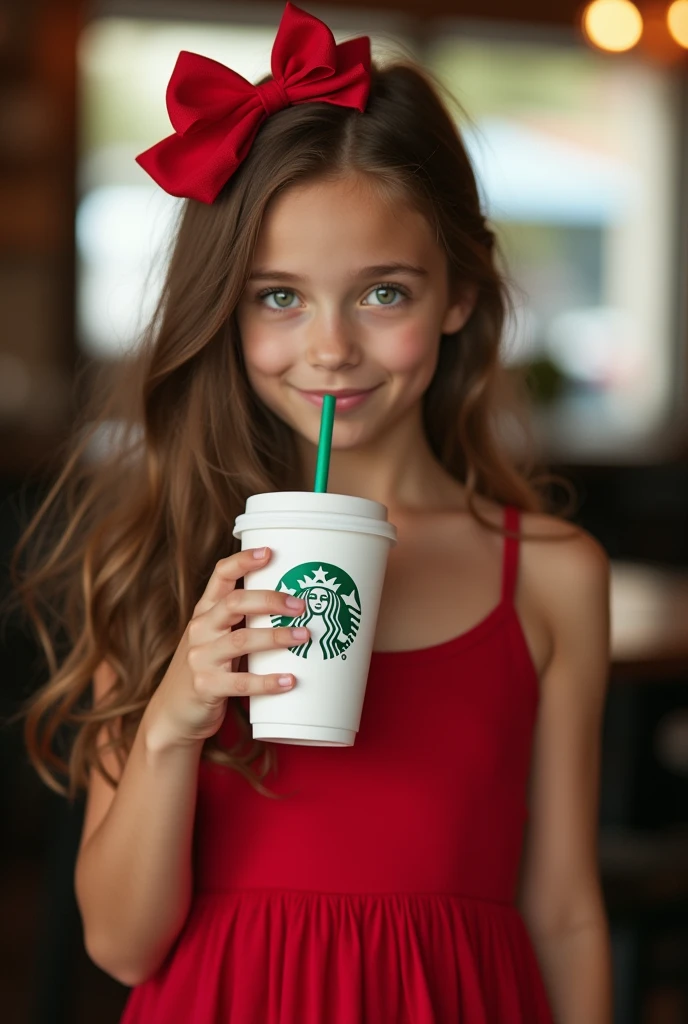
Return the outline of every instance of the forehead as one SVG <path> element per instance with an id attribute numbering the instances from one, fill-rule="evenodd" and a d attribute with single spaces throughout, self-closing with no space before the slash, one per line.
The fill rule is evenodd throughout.
<path id="1" fill-rule="evenodd" d="M 435 241 L 433 232 L 425 217 L 400 195 L 385 195 L 365 178 L 355 177 L 293 186 L 271 200 L 264 216 L 254 259 L 254 266 L 270 266 L 310 276 L 310 272 L 330 269 L 352 273 L 358 266 L 406 261 L 429 266 L 442 261 L 443 255 Z"/>

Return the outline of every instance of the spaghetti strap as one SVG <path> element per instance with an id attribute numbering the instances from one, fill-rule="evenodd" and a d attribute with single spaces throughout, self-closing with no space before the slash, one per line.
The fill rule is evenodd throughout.
<path id="1" fill-rule="evenodd" d="M 520 527 L 520 510 L 514 506 L 506 506 L 504 510 L 504 528 L 507 532 L 504 541 L 504 547 L 501 603 L 513 603 L 517 581 L 519 554 L 519 537 L 512 534 L 518 534 Z"/>

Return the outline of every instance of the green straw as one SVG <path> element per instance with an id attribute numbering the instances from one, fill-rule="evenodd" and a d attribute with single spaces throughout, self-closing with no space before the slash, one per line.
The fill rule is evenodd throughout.
<path id="1" fill-rule="evenodd" d="M 323 493 L 327 491 L 327 487 L 336 400 L 336 395 L 325 395 L 323 401 L 315 476 L 314 492 Z"/>

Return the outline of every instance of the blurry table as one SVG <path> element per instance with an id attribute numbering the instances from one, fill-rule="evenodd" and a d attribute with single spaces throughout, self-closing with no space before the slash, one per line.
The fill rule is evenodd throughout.
<path id="1" fill-rule="evenodd" d="M 612 828 L 659 829 L 672 824 L 688 824 L 688 572 L 637 563 L 613 562 L 611 593 L 612 629 L 610 685 L 607 694 L 602 748 L 601 825 Z"/>
<path id="2" fill-rule="evenodd" d="M 659 681 L 681 677 L 688 678 L 688 572 L 628 562 L 613 562 L 611 576 L 612 646 L 612 681 L 636 680 Z"/>
<path id="3" fill-rule="evenodd" d="M 627 562 L 613 562 L 611 593 L 612 628 L 610 689 L 607 696 L 602 761 L 599 856 L 603 890 L 612 928 L 615 1017 L 616 1024 L 639 1024 L 650 1019 L 652 1001 L 659 992 L 670 993 L 676 1012 L 660 1019 L 670 1021 L 688 1021 L 688 985 L 685 964 L 688 929 L 688 823 L 686 819 L 688 776 L 688 571 Z"/>

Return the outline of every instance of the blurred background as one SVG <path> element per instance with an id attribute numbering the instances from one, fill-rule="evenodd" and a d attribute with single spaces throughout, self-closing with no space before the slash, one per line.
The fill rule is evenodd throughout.
<path id="1" fill-rule="evenodd" d="M 486 211 L 499 236 L 515 296 L 505 355 L 512 365 L 525 365 L 535 404 L 535 427 L 542 460 L 573 482 L 579 498 L 574 519 L 601 541 L 613 559 L 613 658 L 604 730 L 600 858 L 614 941 L 616 1024 L 686 1024 L 688 1020 L 688 521 L 687 312 L 688 0 L 654 3 L 603 0 L 587 5 L 563 0 L 349 0 L 324 4 L 303 3 L 332 27 L 338 40 L 367 32 L 377 56 L 412 54 L 439 76 L 466 110 L 455 110 L 483 188 Z M 55 476 L 61 446 L 96 366 L 115 362 L 132 346 L 155 303 L 178 202 L 158 189 L 133 160 L 135 155 L 170 132 L 163 96 L 179 50 L 200 51 L 254 80 L 265 73 L 283 3 L 218 0 L 6 0 L 0 11 L 0 596 L 8 592 L 7 563 L 23 523 Z M 47 792 L 26 763 L 19 727 L 6 721 L 43 677 L 35 641 L 17 616 L 6 617 L 0 639 L 0 1001 L 7 1024 L 115 1023 L 127 992 L 89 962 L 83 950 L 71 878 L 82 811 Z"/>

